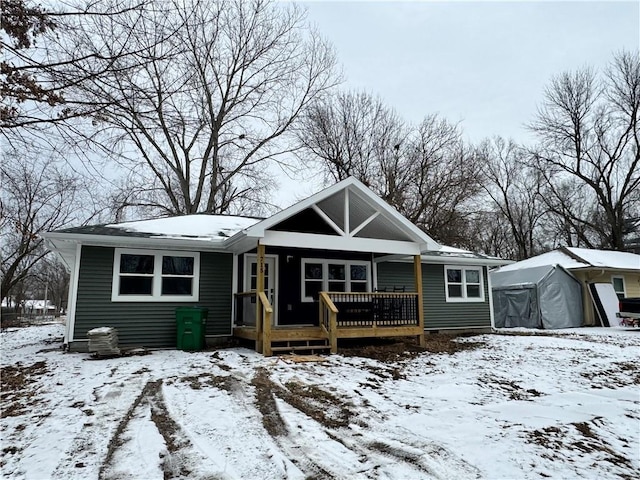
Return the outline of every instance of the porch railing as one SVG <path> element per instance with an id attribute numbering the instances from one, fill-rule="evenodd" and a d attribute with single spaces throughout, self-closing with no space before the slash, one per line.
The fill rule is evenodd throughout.
<path id="1" fill-rule="evenodd" d="M 334 303 L 326 292 L 320 292 L 319 297 L 319 310 L 320 326 L 330 342 L 330 349 L 331 353 L 337 353 L 337 348 L 338 328 L 337 321 L 338 309 Z"/>
<path id="2" fill-rule="evenodd" d="M 418 303 L 418 293 L 357 292 L 325 292 L 339 312 L 337 316 L 337 327 L 394 327 L 419 326 Z"/>
<path id="3" fill-rule="evenodd" d="M 257 313 L 259 316 L 257 323 L 257 338 L 256 342 L 262 341 L 262 353 L 266 356 L 272 356 L 271 330 L 273 309 L 265 293 L 262 290 L 257 296 L 259 305 L 257 309 Z"/>
<path id="4" fill-rule="evenodd" d="M 337 353 L 337 338 L 365 337 L 369 336 L 420 335 L 423 330 L 419 314 L 419 293 L 373 292 L 324 292 L 319 292 L 319 326 L 324 336 L 329 340 L 331 353 Z M 236 294 L 236 325 L 255 328 L 255 337 L 256 350 L 267 356 L 272 355 L 272 325 L 273 309 L 265 292 L 248 291 Z"/>
<path id="5" fill-rule="evenodd" d="M 260 352 L 267 356 L 271 356 L 271 336 L 273 309 L 265 293 L 253 291 L 241 292 L 235 294 L 236 306 L 236 326 L 241 326 L 254 327 L 256 334 L 256 351 Z"/>
<path id="6" fill-rule="evenodd" d="M 256 307 L 257 297 L 256 292 L 254 289 L 253 291 L 241 292 L 235 294 L 235 322 L 236 326 L 247 326 L 256 327 Z"/>

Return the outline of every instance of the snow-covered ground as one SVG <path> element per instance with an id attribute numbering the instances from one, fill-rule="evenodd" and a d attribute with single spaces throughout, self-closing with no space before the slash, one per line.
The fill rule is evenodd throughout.
<path id="1" fill-rule="evenodd" d="M 361 357 L 334 355 L 321 362 L 297 363 L 281 358 L 265 358 L 246 348 L 204 352 L 154 351 L 151 355 L 95 360 L 84 354 L 64 354 L 60 350 L 63 325 L 47 325 L 2 331 L 2 476 L 14 479 L 160 479 L 164 478 L 215 479 L 345 478 L 440 479 L 640 478 L 640 330 L 580 329 L 559 336 L 485 335 L 461 339 L 479 346 L 450 354 L 425 353 L 387 363 Z"/>

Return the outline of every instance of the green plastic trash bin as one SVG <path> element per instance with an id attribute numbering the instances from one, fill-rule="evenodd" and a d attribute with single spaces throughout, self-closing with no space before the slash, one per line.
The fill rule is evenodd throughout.
<path id="1" fill-rule="evenodd" d="M 208 316 L 208 309 L 200 307 L 177 307 L 176 312 L 177 338 L 177 349 L 187 351 L 195 351 L 202 350 L 205 344 L 205 327 Z"/>

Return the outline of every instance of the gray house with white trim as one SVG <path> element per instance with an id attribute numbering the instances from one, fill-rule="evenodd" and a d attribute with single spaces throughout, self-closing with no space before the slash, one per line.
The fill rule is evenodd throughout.
<path id="1" fill-rule="evenodd" d="M 175 308 L 183 306 L 200 306 L 209 309 L 206 334 L 208 341 L 235 336 L 256 342 L 256 349 L 267 354 L 280 350 L 295 350 L 313 346 L 335 350 L 339 338 L 411 335 L 423 340 L 425 331 L 490 328 L 493 322 L 488 267 L 510 262 L 438 244 L 354 178 L 348 178 L 266 219 L 205 214 L 65 229 L 44 234 L 48 246 L 60 255 L 72 273 L 65 342 L 71 350 L 85 350 L 88 330 L 101 326 L 117 327 L 121 346 L 174 347 L 176 343 Z"/>

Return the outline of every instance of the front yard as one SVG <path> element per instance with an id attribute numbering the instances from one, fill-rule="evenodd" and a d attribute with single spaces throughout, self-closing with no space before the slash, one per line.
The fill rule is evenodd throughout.
<path id="1" fill-rule="evenodd" d="M 376 478 L 393 479 L 638 478 L 640 469 L 640 330 L 582 329 L 555 335 L 482 335 L 457 339 L 461 346 L 439 336 L 432 352 L 375 354 L 376 359 L 359 356 L 357 350 L 346 350 L 321 362 L 296 362 L 286 358 L 266 358 L 243 348 L 204 352 L 154 351 L 150 355 L 96 360 L 85 354 L 61 353 L 63 325 L 53 324 L 2 331 L 2 448 L 1 471 L 5 479 L 150 479 L 159 478 L 218 479 L 359 479 Z"/>

